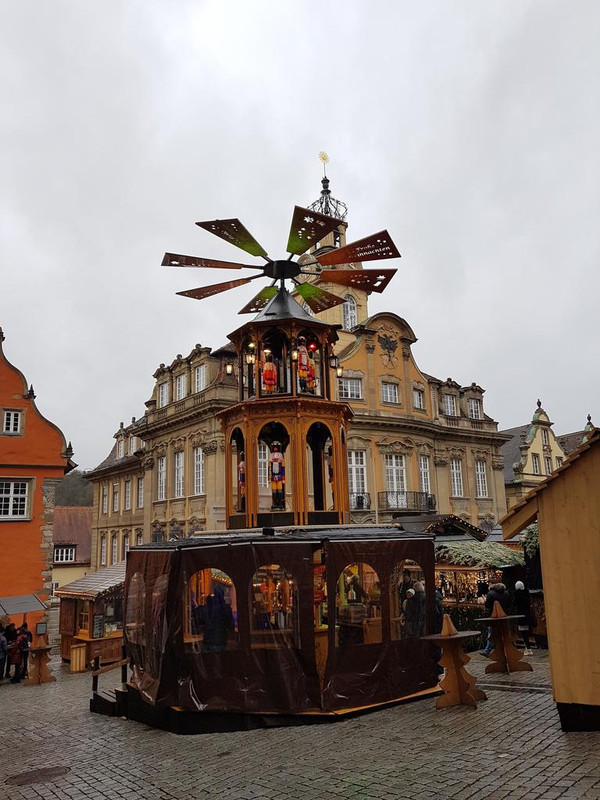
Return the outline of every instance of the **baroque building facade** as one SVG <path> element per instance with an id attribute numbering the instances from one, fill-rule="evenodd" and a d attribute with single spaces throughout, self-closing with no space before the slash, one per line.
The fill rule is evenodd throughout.
<path id="1" fill-rule="evenodd" d="M 360 523 L 388 522 L 421 513 L 454 514 L 477 526 L 490 529 L 506 510 L 501 447 L 508 437 L 498 433 L 498 425 L 484 410 L 483 389 L 474 382 L 465 386 L 451 379 L 437 379 L 419 369 L 411 350 L 417 339 L 410 325 L 392 311 L 368 316 L 368 291 L 360 281 L 361 262 L 343 266 L 356 271 L 357 277 L 346 286 L 320 283 L 321 288 L 343 296 L 344 302 L 317 315 L 319 320 L 337 327 L 336 353 L 339 361 L 334 398 L 349 405 L 353 413 L 348 432 L 348 477 L 351 522 Z M 196 531 L 224 529 L 226 521 L 225 476 L 232 474 L 225 461 L 226 443 L 216 414 L 238 402 L 238 380 L 246 381 L 243 365 L 236 363 L 231 344 L 214 351 L 198 345 L 186 356 L 178 355 L 170 365 L 161 364 L 154 374 L 155 386 L 143 417 L 119 428 L 109 457 L 87 476 L 95 485 L 92 549 L 92 563 L 96 568 L 121 561 L 130 545 L 146 541 L 185 537 Z M 340 219 L 339 228 L 319 242 L 303 259 L 346 244 L 346 207 L 331 198 L 328 180 L 324 177 L 322 194 L 312 208 Z M 267 444 L 259 444 L 257 455 L 259 490 L 269 495 L 268 468 L 270 451 Z"/>

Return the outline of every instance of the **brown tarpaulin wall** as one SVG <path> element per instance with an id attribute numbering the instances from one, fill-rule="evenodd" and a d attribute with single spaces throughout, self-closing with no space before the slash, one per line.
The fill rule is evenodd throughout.
<path id="1" fill-rule="evenodd" d="M 133 667 L 133 682 L 148 703 L 161 706 L 172 705 L 194 710 L 297 713 L 309 710 L 336 710 L 395 700 L 438 684 L 433 645 L 417 640 L 390 641 L 390 611 L 388 586 L 394 564 L 408 558 L 419 563 L 425 575 L 427 594 L 427 632 L 431 632 L 434 600 L 434 553 L 432 540 L 338 541 L 325 542 L 330 621 L 334 616 L 337 577 L 352 562 L 367 562 L 377 573 L 381 583 L 383 643 L 335 646 L 335 626 L 330 623 L 328 656 L 322 689 L 315 663 L 313 592 L 313 552 L 321 547 L 318 541 L 284 541 L 266 538 L 264 542 L 249 542 L 167 550 L 133 550 L 128 555 L 125 595 L 125 639 Z M 190 576 L 204 568 L 218 569 L 231 577 L 236 587 L 239 639 L 238 649 L 205 653 L 194 643 L 184 642 L 184 616 Z M 260 566 L 278 564 L 293 576 L 297 588 L 300 649 L 290 644 L 273 649 L 251 648 L 252 578 Z"/>

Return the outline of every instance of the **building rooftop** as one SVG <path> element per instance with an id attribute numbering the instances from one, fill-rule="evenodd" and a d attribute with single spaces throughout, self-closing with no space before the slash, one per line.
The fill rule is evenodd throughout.
<path id="1" fill-rule="evenodd" d="M 92 506 L 56 506 L 54 512 L 53 545 L 72 545 L 76 546 L 75 559 L 67 564 L 89 564 L 91 558 Z"/>

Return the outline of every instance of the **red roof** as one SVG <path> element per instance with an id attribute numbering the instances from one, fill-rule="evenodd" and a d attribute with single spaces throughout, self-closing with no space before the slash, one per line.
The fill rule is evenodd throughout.
<path id="1" fill-rule="evenodd" d="M 76 545 L 75 561 L 68 563 L 89 564 L 91 559 L 92 511 L 92 506 L 57 506 L 54 510 L 54 522 L 53 541 L 54 545 Z"/>

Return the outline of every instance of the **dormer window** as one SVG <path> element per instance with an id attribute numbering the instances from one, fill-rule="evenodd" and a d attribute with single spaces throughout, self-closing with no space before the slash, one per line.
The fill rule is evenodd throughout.
<path id="1" fill-rule="evenodd" d="M 206 369 L 205 365 L 201 365 L 196 367 L 194 373 L 194 391 L 197 393 L 203 391 L 206 387 Z"/>
<path id="2" fill-rule="evenodd" d="M 168 403 L 168 385 L 166 382 L 159 385 L 158 390 L 158 407 L 161 408 L 165 407 Z"/>
<path id="3" fill-rule="evenodd" d="M 186 394 L 186 378 L 185 374 L 181 374 L 176 376 L 175 383 L 175 399 L 179 401 L 185 398 Z"/>
<path id="4" fill-rule="evenodd" d="M 124 439 L 120 438 L 117 443 L 117 458 L 121 459 L 124 455 Z"/>
<path id="5" fill-rule="evenodd" d="M 459 416 L 458 409 L 458 403 L 456 395 L 444 394 L 443 397 L 444 413 L 446 416 L 450 416 L 455 417 Z"/>
<path id="6" fill-rule="evenodd" d="M 479 398 L 469 398 L 468 403 L 469 417 L 473 420 L 479 420 L 483 419 L 482 403 Z"/>
<path id="7" fill-rule="evenodd" d="M 549 445 L 549 436 L 548 429 L 542 427 L 541 431 L 542 441 L 543 445 Z"/>

